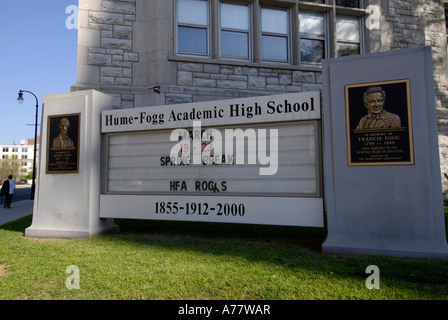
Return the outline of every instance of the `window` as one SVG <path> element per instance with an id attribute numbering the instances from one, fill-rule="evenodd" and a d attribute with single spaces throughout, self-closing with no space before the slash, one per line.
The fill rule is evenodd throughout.
<path id="1" fill-rule="evenodd" d="M 445 23 L 446 29 L 447 45 L 447 56 L 448 54 L 448 6 L 445 6 Z"/>
<path id="2" fill-rule="evenodd" d="M 224 57 L 242 59 L 250 59 L 250 9 L 248 5 L 225 3 L 221 3 L 220 8 L 220 17 L 221 27 L 220 31 L 221 43 L 221 56 Z"/>
<path id="3" fill-rule="evenodd" d="M 335 5 L 338 6 L 345 7 L 360 8 L 360 0 L 335 0 Z M 323 0 L 305 0 L 300 2 L 305 2 L 323 4 L 329 4 L 329 1 Z"/>
<path id="4" fill-rule="evenodd" d="M 13 149 L 12 147 L 12 152 L 17 153 L 19 149 L 14 147 Z"/>
<path id="5" fill-rule="evenodd" d="M 208 15 L 209 17 L 208 1 L 204 0 L 178 0 L 177 13 L 177 53 L 204 55 L 208 55 L 209 21 Z"/>
<path id="6" fill-rule="evenodd" d="M 9 150 L 9 148 L 5 147 L 3 147 L 3 152 L 8 152 Z"/>
<path id="7" fill-rule="evenodd" d="M 318 3 L 321 4 L 325 4 L 325 0 L 306 0 L 302 2 Z"/>
<path id="8" fill-rule="evenodd" d="M 2 155 L 2 159 L 8 159 L 8 155 Z"/>
<path id="9" fill-rule="evenodd" d="M 23 155 L 22 154 L 21 159 L 27 159 L 27 155 Z"/>
<path id="10" fill-rule="evenodd" d="M 448 35 L 448 6 L 446 7 L 445 8 L 445 22 L 447 37 Z"/>
<path id="11" fill-rule="evenodd" d="M 16 160 L 17 158 L 18 160 L 18 155 L 12 155 L 12 159 Z"/>
<path id="12" fill-rule="evenodd" d="M 22 152 L 24 153 L 28 152 L 28 148 L 22 148 Z"/>
<path id="13" fill-rule="evenodd" d="M 360 54 L 360 38 L 359 23 L 359 19 L 355 17 L 341 16 L 336 17 L 336 56 L 339 57 L 356 54 Z"/>
<path id="14" fill-rule="evenodd" d="M 317 64 L 322 62 L 322 59 L 326 59 L 326 53 L 325 28 L 326 30 L 325 21 L 325 15 L 320 13 L 307 13 L 303 12 L 299 14 L 300 34 L 300 62 L 306 64 Z"/>
<path id="15" fill-rule="evenodd" d="M 360 0 L 336 0 L 335 2 L 336 6 L 342 6 L 346 7 L 359 8 L 360 6 Z"/>
<path id="16" fill-rule="evenodd" d="M 297 1 L 253 0 L 238 1 L 230 0 L 176 0 L 176 53 L 180 55 L 191 55 L 217 59 L 235 59 L 258 63 L 266 62 L 299 64 L 306 67 L 320 66 L 323 59 L 363 53 L 364 49 L 363 23 L 366 12 L 362 9 L 367 1 L 361 0 L 313 0 Z M 298 16 L 291 16 L 292 12 L 298 12 Z"/>
<path id="17" fill-rule="evenodd" d="M 289 25 L 288 10 L 284 9 L 265 8 L 261 8 L 261 22 L 262 42 L 261 44 L 262 60 L 282 62 L 289 62 Z"/>

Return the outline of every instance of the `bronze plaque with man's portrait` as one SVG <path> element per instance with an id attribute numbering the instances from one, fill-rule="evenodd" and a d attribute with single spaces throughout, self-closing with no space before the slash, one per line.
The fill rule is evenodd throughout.
<path id="1" fill-rule="evenodd" d="M 47 163 L 46 174 L 79 173 L 79 138 L 80 114 L 70 114 L 68 115 L 49 116 L 47 126 L 48 130 L 47 151 Z"/>
<path id="2" fill-rule="evenodd" d="M 349 166 L 364 165 L 401 165 L 414 164 L 410 96 L 409 79 L 392 81 L 358 84 L 345 86 L 347 127 L 348 155 L 348 162 Z"/>

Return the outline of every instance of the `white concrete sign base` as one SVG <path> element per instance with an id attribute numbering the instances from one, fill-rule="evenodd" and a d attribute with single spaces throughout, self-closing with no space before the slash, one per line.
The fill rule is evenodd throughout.
<path id="1" fill-rule="evenodd" d="M 26 237 L 88 238 L 107 231 L 116 230 L 117 227 L 111 219 L 100 219 L 99 214 L 100 208 L 101 136 L 101 111 L 110 107 L 112 101 L 111 97 L 93 90 L 44 96 L 43 106 L 38 176 L 34 206 L 32 225 L 24 231 Z M 78 126 L 72 125 L 68 134 L 69 138 L 75 145 L 55 147 L 49 126 L 52 118 L 57 119 L 72 118 L 77 119 Z"/>
<path id="2" fill-rule="evenodd" d="M 448 259 L 448 248 L 446 239 L 437 134 L 437 116 L 435 104 L 431 48 L 426 47 L 329 60 L 324 65 L 323 141 L 324 157 L 324 180 L 328 227 L 328 236 L 322 247 L 324 253 L 385 255 L 409 257 Z M 381 102 L 387 111 L 378 122 L 384 125 L 387 121 L 391 127 L 374 126 L 373 117 L 367 118 L 367 110 L 363 103 L 363 95 L 369 104 L 369 99 Z M 365 119 L 371 124 L 367 129 L 362 126 Z"/>

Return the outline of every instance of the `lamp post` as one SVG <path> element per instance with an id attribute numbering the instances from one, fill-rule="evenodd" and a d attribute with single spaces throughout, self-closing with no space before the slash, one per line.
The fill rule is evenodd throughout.
<path id="1" fill-rule="evenodd" d="M 36 106 L 35 125 L 34 146 L 33 170 L 32 179 L 32 184 L 31 191 L 30 200 L 33 200 L 35 195 L 35 188 L 36 168 L 36 161 L 37 141 L 37 136 L 38 116 L 38 107 L 39 107 L 38 103 L 38 99 L 35 94 L 29 91 L 24 90 L 20 90 L 18 94 L 19 95 L 17 100 L 19 104 L 22 104 L 24 100 L 23 95 L 24 92 L 29 93 L 33 95 L 35 97 L 36 101 Z"/>

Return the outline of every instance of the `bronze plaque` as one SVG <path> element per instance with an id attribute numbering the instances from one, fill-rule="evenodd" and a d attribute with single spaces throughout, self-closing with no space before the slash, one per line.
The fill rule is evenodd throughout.
<path id="1" fill-rule="evenodd" d="M 410 95 L 409 79 L 400 80 L 349 85 L 345 86 L 348 157 L 348 166 L 367 165 L 414 165 Z"/>
<path id="2" fill-rule="evenodd" d="M 47 161 L 46 174 L 79 173 L 79 142 L 80 120 L 80 114 L 69 114 L 65 115 L 49 116 L 47 126 L 48 131 L 47 150 Z"/>

